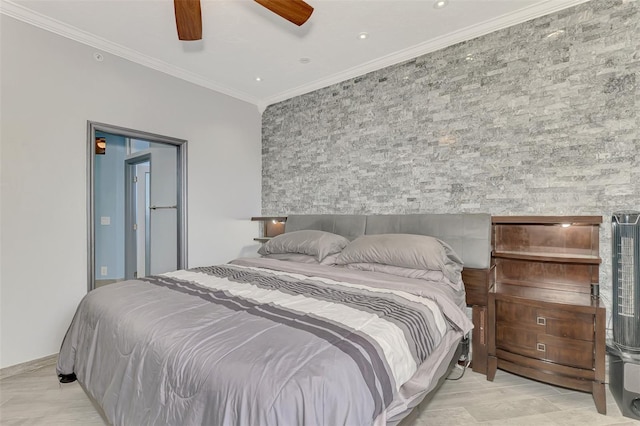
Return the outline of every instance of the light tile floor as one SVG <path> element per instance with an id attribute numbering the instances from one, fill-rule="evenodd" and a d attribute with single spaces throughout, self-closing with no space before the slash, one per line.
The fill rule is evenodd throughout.
<path id="1" fill-rule="evenodd" d="M 515 425 L 519 426 L 566 425 L 586 426 L 591 425 L 640 425 L 638 421 L 622 416 L 611 394 L 607 392 L 607 416 L 598 414 L 590 394 L 568 390 L 525 379 L 499 370 L 493 382 L 488 382 L 484 376 L 467 370 L 462 379 L 457 381 L 446 381 L 430 401 L 425 402 L 419 406 L 411 422 L 403 422 L 403 426 L 491 425 Z M 0 425 L 78 425 L 89 426 L 106 424 L 78 383 L 60 385 L 57 380 L 54 365 L 48 365 L 29 372 L 0 379 Z M 460 371 L 453 371 L 451 377 L 458 376 Z"/>
<path id="2" fill-rule="evenodd" d="M 467 370 L 462 379 L 455 381 L 445 381 L 432 399 L 421 404 L 416 411 L 417 417 L 410 425 L 417 426 L 435 425 L 442 426 L 465 425 L 515 425 L 520 426 L 563 425 L 614 425 L 639 426 L 640 422 L 621 415 L 615 401 L 607 388 L 607 415 L 598 414 L 590 394 L 558 387 L 531 380 L 499 370 L 493 382 L 487 381 L 484 375 Z M 449 377 L 460 376 L 458 370 L 454 370 Z"/>

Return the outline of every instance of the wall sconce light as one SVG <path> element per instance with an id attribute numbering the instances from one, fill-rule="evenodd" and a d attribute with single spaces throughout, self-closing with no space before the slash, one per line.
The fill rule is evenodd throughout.
<path id="1" fill-rule="evenodd" d="M 251 220 L 256 221 L 262 222 L 262 227 L 261 236 L 258 238 L 254 238 L 255 241 L 265 242 L 269 239 L 284 233 L 285 228 L 286 216 L 259 216 L 257 217 L 252 217 Z"/>
<path id="2" fill-rule="evenodd" d="M 437 9 L 440 9 L 446 7 L 448 4 L 448 0 L 438 0 L 434 2 L 433 7 Z"/>
<path id="3" fill-rule="evenodd" d="M 284 233 L 285 221 L 280 218 L 275 218 L 270 221 L 265 222 L 264 235 L 266 237 L 273 237 Z"/>
<path id="4" fill-rule="evenodd" d="M 98 155 L 105 155 L 106 153 L 106 138 L 104 137 L 96 137 L 95 140 L 95 154 Z"/>

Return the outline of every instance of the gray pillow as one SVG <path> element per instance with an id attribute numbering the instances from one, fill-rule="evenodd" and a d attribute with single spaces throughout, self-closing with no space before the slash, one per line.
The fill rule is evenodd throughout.
<path id="1" fill-rule="evenodd" d="M 454 290 L 459 291 L 463 288 L 461 276 L 460 274 L 455 274 L 456 280 L 449 279 L 448 275 L 439 270 L 430 270 L 407 268 L 384 264 L 372 263 L 351 263 L 343 266 L 349 269 L 376 272 L 408 278 L 422 280 L 432 282 L 444 282 L 453 288 Z"/>
<path id="2" fill-rule="evenodd" d="M 454 283 L 458 281 L 463 267 L 462 261 L 449 245 L 431 236 L 408 234 L 379 234 L 360 236 L 348 245 L 340 254 L 336 262 L 339 265 L 373 263 L 413 269 L 441 271 L 448 279 Z"/>
<path id="3" fill-rule="evenodd" d="M 318 264 L 316 257 L 298 253 L 275 253 L 271 254 L 266 254 L 261 257 L 287 261 L 301 263 L 305 263 Z"/>
<path id="4" fill-rule="evenodd" d="M 275 259 L 285 261 L 301 263 L 317 264 L 328 265 L 334 265 L 339 253 L 336 253 L 326 256 L 320 263 L 315 256 L 310 256 L 305 254 L 295 253 L 276 253 L 264 255 L 261 257 Z"/>
<path id="5" fill-rule="evenodd" d="M 292 253 L 299 253 L 315 257 L 318 262 L 322 262 L 326 257 L 332 254 L 339 253 L 350 241 L 342 236 L 324 231 L 314 230 L 301 230 L 285 233 L 277 236 L 271 239 L 261 246 L 257 253 L 262 255 Z"/>

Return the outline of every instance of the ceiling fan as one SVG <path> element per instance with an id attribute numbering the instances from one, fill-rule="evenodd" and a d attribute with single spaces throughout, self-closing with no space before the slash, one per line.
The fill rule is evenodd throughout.
<path id="1" fill-rule="evenodd" d="M 200 0 L 174 0 L 174 5 L 178 38 L 184 41 L 200 40 L 202 37 L 202 24 Z M 313 12 L 313 7 L 301 0 L 254 0 L 259 4 L 287 20 L 299 26 L 305 23 Z"/>

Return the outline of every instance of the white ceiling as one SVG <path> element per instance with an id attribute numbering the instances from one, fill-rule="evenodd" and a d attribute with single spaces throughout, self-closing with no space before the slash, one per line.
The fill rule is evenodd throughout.
<path id="1" fill-rule="evenodd" d="M 466 40 L 587 1 L 583 0 L 450 0 L 446 8 L 434 9 L 434 0 L 305 0 L 316 9 L 307 23 L 299 28 L 250 0 L 202 0 L 203 40 L 195 42 L 182 42 L 177 39 L 172 0 L 1 0 L 2 13 L 94 47 L 97 52 L 114 54 L 197 84 L 255 104 L 262 109 L 270 104 L 320 88 Z M 367 32 L 369 37 L 362 41 L 358 35 Z M 300 58 L 310 58 L 310 63 L 301 63 Z"/>

